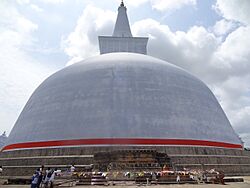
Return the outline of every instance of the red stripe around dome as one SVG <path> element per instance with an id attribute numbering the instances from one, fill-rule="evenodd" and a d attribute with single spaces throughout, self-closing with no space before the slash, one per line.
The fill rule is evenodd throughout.
<path id="1" fill-rule="evenodd" d="M 18 143 L 5 146 L 2 150 L 3 151 L 19 149 L 27 149 L 38 148 L 55 147 L 74 146 L 89 145 L 157 145 L 172 145 L 193 146 L 203 146 L 216 147 L 229 148 L 238 149 L 242 148 L 242 145 L 229 143 L 220 142 L 212 141 L 199 140 L 177 139 L 151 139 L 131 138 L 102 138 L 98 139 L 85 139 L 67 140 L 45 141 L 36 142 L 32 142 Z"/>

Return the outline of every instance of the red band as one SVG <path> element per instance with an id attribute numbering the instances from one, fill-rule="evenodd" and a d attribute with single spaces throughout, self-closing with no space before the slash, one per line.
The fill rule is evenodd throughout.
<path id="1" fill-rule="evenodd" d="M 87 139 L 67 140 L 45 141 L 36 142 L 32 142 L 18 143 L 5 146 L 2 150 L 3 151 L 18 149 L 38 148 L 53 147 L 73 146 L 88 145 L 173 145 L 194 146 L 203 146 L 218 147 L 227 148 L 242 149 L 242 145 L 229 143 L 220 142 L 212 141 L 198 140 L 176 139 L 157 139 L 125 138 L 101 138 L 99 139 Z"/>

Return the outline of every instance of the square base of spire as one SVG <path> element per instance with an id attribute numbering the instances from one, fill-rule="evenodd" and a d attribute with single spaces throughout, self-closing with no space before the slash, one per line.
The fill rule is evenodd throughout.
<path id="1" fill-rule="evenodd" d="M 130 52 L 134 53 L 147 54 L 147 46 L 148 38 L 146 37 L 122 37 L 104 36 L 100 36 L 98 37 L 99 41 L 100 54 L 110 53 L 115 52 Z"/>

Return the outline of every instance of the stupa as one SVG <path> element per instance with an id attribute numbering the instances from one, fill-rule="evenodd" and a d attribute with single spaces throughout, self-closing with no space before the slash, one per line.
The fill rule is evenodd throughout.
<path id="1" fill-rule="evenodd" d="M 30 168 L 41 165 L 63 167 L 68 164 L 84 165 L 94 163 L 95 155 L 100 152 L 115 152 L 119 151 L 131 153 L 131 151 L 145 151 L 163 153 L 167 155 L 175 166 L 179 167 L 200 168 L 215 168 L 223 170 L 229 174 L 242 174 L 250 172 L 250 168 L 244 164 L 250 164 L 249 156 L 243 149 L 243 145 L 240 139 L 233 129 L 218 101 L 208 87 L 200 80 L 181 68 L 162 60 L 147 55 L 147 37 L 133 37 L 130 28 L 125 5 L 121 1 L 113 34 L 112 36 L 99 36 L 100 55 L 87 59 L 63 69 L 50 76 L 37 88 L 28 101 L 15 124 L 1 153 L 1 158 L 11 158 L 5 161 L 1 159 L 2 165 L 8 166 L 10 172 L 13 165 L 25 168 Z"/>

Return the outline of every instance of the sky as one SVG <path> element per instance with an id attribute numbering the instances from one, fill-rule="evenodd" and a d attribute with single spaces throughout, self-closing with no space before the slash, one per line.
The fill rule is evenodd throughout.
<path id="1" fill-rule="evenodd" d="M 148 48 L 148 55 L 162 59 L 185 69 L 206 83 L 215 95 L 225 112 L 234 129 L 244 141 L 246 147 L 250 147 L 250 33 L 250 0 L 124 0 L 127 10 L 133 36 L 144 36 L 149 37 Z M 51 74 L 63 68 L 79 61 L 99 54 L 97 35 L 111 35 L 113 30 L 120 0 L 0 0 L 0 133 L 5 131 L 9 134 L 22 109 L 34 90 Z"/>

